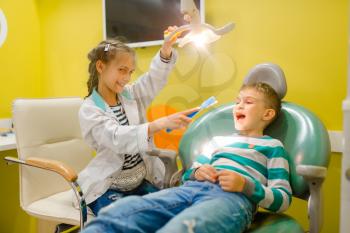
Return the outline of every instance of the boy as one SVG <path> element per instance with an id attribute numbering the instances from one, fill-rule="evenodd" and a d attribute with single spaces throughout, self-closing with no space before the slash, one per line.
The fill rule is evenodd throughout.
<path id="1" fill-rule="evenodd" d="M 289 167 L 287 157 L 282 145 L 279 141 L 263 134 L 264 129 L 277 117 L 281 107 L 281 103 L 276 93 L 269 85 L 261 83 L 244 85 L 241 89 L 233 110 L 233 116 L 237 133 L 226 137 L 214 137 L 211 142 L 207 145 L 189 170 L 184 174 L 183 179 L 185 183 L 181 186 L 164 190 L 141 197 L 132 196 L 121 200 L 102 210 L 99 217 L 91 221 L 83 232 L 87 233 L 98 232 L 163 232 L 168 233 L 175 232 L 179 233 L 184 232 L 242 232 L 249 227 L 255 212 L 258 206 L 276 212 L 281 212 L 287 209 L 291 201 L 291 190 L 289 182 Z"/>

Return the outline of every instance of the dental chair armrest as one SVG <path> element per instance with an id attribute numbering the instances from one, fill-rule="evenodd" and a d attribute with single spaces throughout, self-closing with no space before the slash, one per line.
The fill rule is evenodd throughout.
<path id="1" fill-rule="evenodd" d="M 177 156 L 177 152 L 172 150 L 162 149 L 160 149 L 157 148 L 147 153 L 152 156 L 156 156 L 160 158 L 164 164 L 165 166 L 164 186 L 166 188 L 170 187 L 170 184 L 171 178 L 175 172 L 176 173 L 178 170 L 177 162 L 176 160 Z"/>
<path id="2" fill-rule="evenodd" d="M 12 163 L 19 163 L 19 164 L 31 166 L 39 168 L 46 170 L 49 170 L 57 173 L 64 177 L 66 181 L 70 182 L 74 182 L 77 178 L 77 174 L 72 168 L 65 164 L 59 161 L 55 160 L 46 159 L 34 157 L 29 157 L 25 160 L 21 160 L 11 157 L 5 157 L 5 161 Z"/>
<path id="3" fill-rule="evenodd" d="M 307 181 L 309 186 L 310 194 L 308 202 L 308 211 L 310 226 L 309 233 L 318 233 L 321 231 L 323 220 L 323 204 L 322 185 L 327 173 L 327 168 L 319 166 L 305 165 L 297 165 L 296 172 L 297 170 L 297 174 L 303 176 L 306 181 Z"/>
<path id="4" fill-rule="evenodd" d="M 327 168 L 319 166 L 307 165 L 297 165 L 296 171 L 297 169 L 297 174 L 302 176 L 306 179 L 319 179 L 317 178 L 324 179 L 326 176 L 327 172 Z"/>
<path id="5" fill-rule="evenodd" d="M 176 151 L 167 149 L 153 148 L 152 150 L 147 153 L 152 156 L 157 156 L 162 157 L 160 156 L 172 157 L 176 158 L 177 154 L 177 152 Z"/>

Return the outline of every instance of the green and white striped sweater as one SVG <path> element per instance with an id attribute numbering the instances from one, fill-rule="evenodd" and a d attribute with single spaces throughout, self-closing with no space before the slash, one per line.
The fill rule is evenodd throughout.
<path id="1" fill-rule="evenodd" d="M 218 170 L 225 169 L 239 173 L 245 177 L 247 182 L 244 191 L 245 195 L 253 202 L 261 207 L 274 212 L 284 212 L 289 206 L 292 199 L 292 193 L 289 181 L 289 164 L 287 154 L 281 142 L 268 136 L 258 137 L 248 137 L 235 134 L 231 136 L 219 137 L 215 137 L 203 147 L 201 153 L 196 159 L 191 168 L 187 170 L 183 176 L 183 181 L 191 179 L 193 171 L 198 167 L 204 164 L 210 164 Z"/>

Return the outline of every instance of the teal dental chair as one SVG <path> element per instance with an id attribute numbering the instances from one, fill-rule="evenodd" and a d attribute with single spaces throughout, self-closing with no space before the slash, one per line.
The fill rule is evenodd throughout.
<path id="1" fill-rule="evenodd" d="M 326 175 L 327 168 L 329 163 L 330 149 L 330 143 L 327 131 L 321 121 L 312 113 L 303 107 L 289 102 L 282 102 L 282 111 L 278 118 L 265 130 L 265 134 L 278 139 L 284 144 L 285 148 L 289 155 L 290 163 L 290 179 L 293 192 L 293 196 L 308 201 L 309 229 L 309 233 L 318 233 L 321 229 L 323 212 L 322 211 L 322 201 L 321 188 Z M 232 113 L 233 103 L 228 103 L 212 110 L 203 115 L 190 125 L 180 142 L 179 149 L 179 155 L 181 159 L 183 170 L 179 174 L 190 167 L 203 146 L 214 136 L 222 136 L 229 135 L 235 132 L 234 123 Z M 263 211 L 259 211 L 256 215 L 253 224 L 246 232 L 253 233 L 263 233 L 267 232 L 276 233 L 294 233 L 305 232 L 299 224 L 294 219 L 287 215 L 267 212 Z"/>
<path id="2" fill-rule="evenodd" d="M 284 102 L 281 113 L 277 120 L 269 126 L 264 133 L 278 139 L 283 143 L 289 155 L 290 161 L 290 179 L 293 192 L 293 196 L 301 199 L 308 200 L 308 208 L 310 224 L 310 233 L 315 233 L 320 232 L 322 221 L 322 206 L 321 191 L 322 183 L 326 175 L 326 168 L 329 162 L 330 148 L 330 144 L 327 131 L 324 126 L 316 116 L 306 109 L 293 103 Z M 203 115 L 191 124 L 181 140 L 179 148 L 179 155 L 182 162 L 183 168 L 188 169 L 192 164 L 201 148 L 214 136 L 222 136 L 229 135 L 235 132 L 232 114 L 233 103 L 230 103 L 219 107 Z M 256 216 L 253 224 L 248 231 L 250 233 L 276 232 L 281 233 L 288 233 L 305 232 L 297 222 L 290 217 L 283 214 L 270 213 L 266 212 L 258 212 Z"/>

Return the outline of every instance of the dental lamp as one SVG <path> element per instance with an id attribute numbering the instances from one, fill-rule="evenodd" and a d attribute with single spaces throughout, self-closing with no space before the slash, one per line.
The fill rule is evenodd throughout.
<path id="1" fill-rule="evenodd" d="M 189 31 L 189 33 L 180 39 L 178 46 L 182 47 L 188 43 L 192 42 L 199 46 L 211 43 L 221 38 L 221 36 L 231 31 L 234 27 L 234 23 L 229 23 L 222 27 L 217 29 L 210 25 L 205 23 L 201 23 L 199 11 L 196 6 L 193 0 L 181 0 L 181 14 L 188 16 L 189 24 L 181 26 L 167 35 L 166 34 L 165 41 L 168 41 L 176 35 L 183 33 L 181 32 Z"/>

